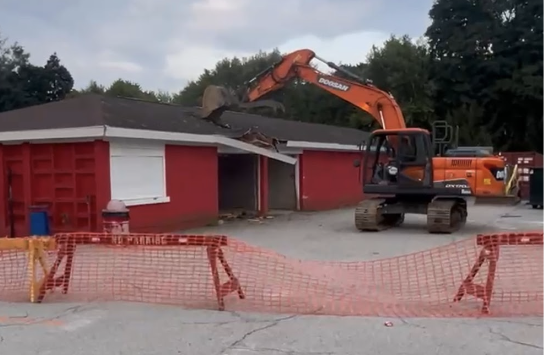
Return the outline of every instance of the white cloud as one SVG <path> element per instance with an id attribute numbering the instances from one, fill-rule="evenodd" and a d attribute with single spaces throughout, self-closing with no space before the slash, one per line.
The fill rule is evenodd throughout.
<path id="1" fill-rule="evenodd" d="M 312 50 L 323 59 L 337 63 L 357 63 L 364 61 L 372 46 L 379 45 L 390 36 L 380 32 L 361 32 L 336 37 L 328 40 L 324 40 L 312 35 L 292 39 L 277 46 L 282 53 L 286 53 L 305 48 Z M 203 70 L 213 68 L 218 61 L 226 57 L 250 57 L 254 52 L 220 50 L 209 47 L 194 47 L 181 45 L 179 49 L 174 51 L 166 56 L 166 63 L 165 74 L 180 80 L 196 80 Z M 329 70 L 325 64 L 316 61 L 320 70 Z M 265 48 L 269 51 L 274 48 Z"/>
<path id="2" fill-rule="evenodd" d="M 102 61 L 98 63 L 98 67 L 109 69 L 117 70 L 132 73 L 137 73 L 142 71 L 143 70 L 142 66 L 139 65 L 135 63 L 128 61 Z"/>
<path id="3" fill-rule="evenodd" d="M 290 40 L 279 47 L 282 52 L 290 52 L 299 49 L 305 48 L 313 50 L 319 56 L 327 61 L 331 61 L 337 64 L 342 64 L 358 63 L 365 60 L 373 45 L 379 45 L 385 41 L 390 35 L 382 32 L 368 31 L 363 32 L 358 32 L 344 35 L 328 40 L 321 39 L 315 36 L 307 36 Z M 319 68 L 326 68 L 326 65 L 317 63 Z"/>
<path id="4" fill-rule="evenodd" d="M 413 3 L 402 0 L 213 0 L 120 0 L 114 1 L 96 0 L 92 2 L 81 0 L 62 2 L 61 8 L 39 0 L 2 0 L 2 9 L 0 13 L 1 35 L 20 42 L 31 54 L 31 60 L 41 65 L 55 51 L 75 78 L 76 87 L 83 87 L 92 79 L 106 85 L 119 77 L 140 83 L 144 88 L 153 90 L 162 89 L 174 91 L 181 89 L 188 80 L 196 79 L 205 68 L 213 68 L 216 62 L 226 57 L 251 55 L 260 50 L 270 50 L 277 47 L 284 53 L 302 48 L 310 48 L 324 58 L 335 62 L 354 63 L 362 61 L 373 44 L 378 45 L 392 33 L 421 36 L 428 22 L 426 18 L 432 0 L 423 0 Z"/>
<path id="5" fill-rule="evenodd" d="M 223 50 L 214 49 L 213 47 L 209 47 L 187 46 L 186 48 L 182 48 L 166 55 L 166 64 L 164 74 L 178 80 L 195 80 L 206 69 L 212 69 L 218 61 L 226 57 L 241 56 L 247 55 L 249 53 L 231 52 Z"/>

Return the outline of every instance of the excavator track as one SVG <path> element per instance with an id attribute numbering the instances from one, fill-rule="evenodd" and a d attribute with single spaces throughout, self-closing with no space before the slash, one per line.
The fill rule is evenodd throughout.
<path id="1" fill-rule="evenodd" d="M 427 213 L 427 228 L 429 233 L 435 233 L 450 234 L 460 229 L 466 224 L 467 214 L 466 202 L 456 199 L 437 199 L 428 204 Z"/>
<path id="2" fill-rule="evenodd" d="M 382 208 L 385 203 L 387 203 L 387 200 L 382 198 L 373 198 L 360 202 L 355 211 L 355 225 L 358 230 L 363 231 L 380 231 L 400 225 L 404 220 L 404 214 L 382 214 Z"/>

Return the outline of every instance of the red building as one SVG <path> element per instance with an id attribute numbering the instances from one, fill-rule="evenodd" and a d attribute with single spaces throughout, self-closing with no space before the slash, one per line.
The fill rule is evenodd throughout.
<path id="1" fill-rule="evenodd" d="M 265 214 L 272 209 L 303 210 L 320 210 L 355 204 L 362 199 L 361 173 L 352 163 L 360 154 L 358 146 L 368 135 L 358 130 L 269 118 L 256 115 L 228 112 L 224 119 L 233 129 L 225 129 L 195 117 L 196 109 L 95 95 L 85 95 L 73 99 L 7 112 L 0 114 L 0 163 L 4 170 L 0 177 L 0 235 L 8 235 L 13 224 L 16 235 L 27 235 L 29 230 L 29 211 L 32 206 L 44 206 L 48 209 L 53 231 L 93 231 L 101 229 L 101 212 L 110 199 L 122 199 L 131 210 L 131 230 L 165 232 L 208 223 L 217 219 L 219 211 L 239 209 L 258 211 Z M 252 144 L 248 139 L 254 132 L 277 139 L 277 149 L 268 149 Z"/>

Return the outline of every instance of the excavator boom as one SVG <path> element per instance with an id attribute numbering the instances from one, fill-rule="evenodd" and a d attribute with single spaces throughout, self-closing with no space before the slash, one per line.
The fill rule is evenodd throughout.
<path id="1" fill-rule="evenodd" d="M 384 129 L 401 129 L 406 128 L 404 117 L 399 106 L 391 94 L 381 90 L 374 86 L 371 81 L 366 80 L 347 70 L 331 62 L 319 57 L 312 51 L 308 49 L 301 49 L 283 56 L 281 60 L 257 75 L 247 83 L 247 91 L 239 97 L 233 90 L 216 86 L 210 86 L 204 91 L 201 117 L 218 123 L 221 115 L 225 110 L 235 107 L 247 108 L 254 107 L 271 107 L 275 109 L 282 109 L 281 104 L 276 104 L 271 100 L 260 100 L 264 96 L 282 88 L 294 79 L 299 79 L 319 87 L 369 113 L 380 125 Z M 314 59 L 320 61 L 350 79 L 346 79 L 338 76 L 323 73 L 309 63 Z"/>
<path id="2" fill-rule="evenodd" d="M 318 56 L 312 51 L 308 49 L 301 49 L 283 56 L 281 60 L 266 70 L 262 72 L 248 82 L 248 89 L 242 101 L 253 102 L 267 94 L 282 88 L 292 80 L 299 79 L 319 87 L 369 113 L 380 125 L 384 129 L 399 129 L 406 128 L 404 117 L 401 110 L 392 95 L 377 88 L 368 80 L 364 79 L 337 65 Z M 314 59 L 320 61 L 330 68 L 339 72 L 351 79 L 346 79 L 333 75 L 323 73 L 309 63 Z"/>

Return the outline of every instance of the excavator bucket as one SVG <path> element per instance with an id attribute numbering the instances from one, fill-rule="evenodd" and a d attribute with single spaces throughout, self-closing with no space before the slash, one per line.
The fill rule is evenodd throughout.
<path id="1" fill-rule="evenodd" d="M 218 110 L 225 109 L 240 104 L 238 99 L 233 91 L 221 86 L 209 85 L 204 91 L 202 99 L 202 111 L 201 113 L 203 118 L 209 117 L 212 113 Z"/>
<path id="2" fill-rule="evenodd" d="M 236 107 L 240 103 L 234 94 L 233 90 L 229 90 L 223 87 L 214 85 L 210 85 L 204 90 L 201 108 L 200 117 L 221 126 L 224 126 L 220 120 L 222 113 L 230 108 Z"/>
<path id="3" fill-rule="evenodd" d="M 221 86 L 209 85 L 204 91 L 202 99 L 202 105 L 200 117 L 221 126 L 225 127 L 226 125 L 221 122 L 221 116 L 226 110 L 239 108 L 246 109 L 262 107 L 272 108 L 275 112 L 280 111 L 284 111 L 284 106 L 279 102 L 272 100 L 263 100 L 251 102 L 246 102 L 235 90 Z"/>

